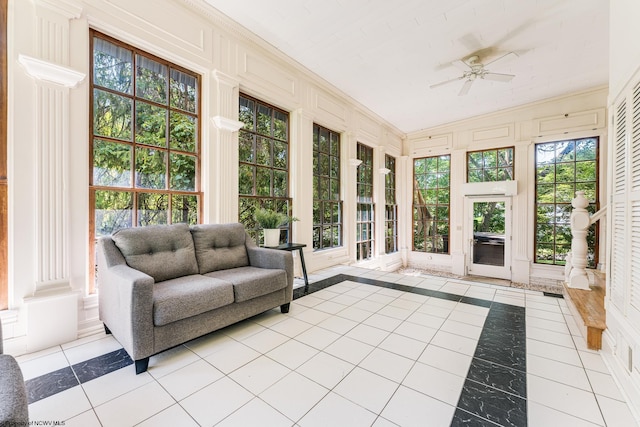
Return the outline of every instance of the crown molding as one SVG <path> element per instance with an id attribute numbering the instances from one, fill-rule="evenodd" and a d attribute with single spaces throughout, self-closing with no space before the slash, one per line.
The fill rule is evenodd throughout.
<path id="1" fill-rule="evenodd" d="M 45 8 L 53 11 L 61 15 L 70 20 L 73 19 L 78 19 L 82 16 L 83 8 L 70 3 L 64 0 L 35 0 L 34 3 L 36 6 Z"/>
<path id="2" fill-rule="evenodd" d="M 28 75 L 36 79 L 57 84 L 69 88 L 74 88 L 85 79 L 86 74 L 77 71 L 54 63 L 31 57 L 26 55 L 20 54 L 17 61 L 24 67 Z"/>

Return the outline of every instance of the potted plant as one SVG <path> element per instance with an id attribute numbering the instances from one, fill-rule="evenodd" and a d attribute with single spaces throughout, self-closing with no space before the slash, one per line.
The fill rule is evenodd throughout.
<path id="1" fill-rule="evenodd" d="M 256 210 L 254 217 L 258 226 L 264 230 L 264 246 L 271 247 L 279 245 L 280 235 L 280 227 L 288 224 L 291 222 L 298 221 L 298 219 L 270 209 L 261 208 Z"/>

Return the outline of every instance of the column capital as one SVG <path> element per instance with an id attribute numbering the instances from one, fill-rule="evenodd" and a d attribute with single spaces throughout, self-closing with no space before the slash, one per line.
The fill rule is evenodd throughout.
<path id="1" fill-rule="evenodd" d="M 219 115 L 211 118 L 212 122 L 217 129 L 232 132 L 237 132 L 244 124 L 243 122 L 231 119 Z"/>
<path id="2" fill-rule="evenodd" d="M 86 75 L 73 69 L 40 59 L 34 58 L 20 53 L 18 61 L 24 68 L 27 74 L 36 79 L 56 84 L 68 88 L 75 88 L 79 83 L 83 81 Z"/>

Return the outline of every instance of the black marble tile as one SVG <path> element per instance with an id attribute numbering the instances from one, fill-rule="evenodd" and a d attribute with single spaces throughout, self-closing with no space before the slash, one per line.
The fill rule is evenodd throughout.
<path id="1" fill-rule="evenodd" d="M 561 294 L 554 293 L 548 292 L 543 292 L 543 295 L 549 297 L 564 299 L 564 296 Z"/>
<path id="2" fill-rule="evenodd" d="M 509 368 L 482 360 L 477 358 L 473 358 L 467 375 L 467 379 L 513 394 L 526 399 L 527 390 L 526 381 L 526 373 L 519 370 Z"/>
<path id="3" fill-rule="evenodd" d="M 464 384 L 462 393 L 457 406 L 461 409 L 482 418 L 503 426 L 523 427 L 527 426 L 527 400 L 522 398 L 467 379 Z"/>
<path id="4" fill-rule="evenodd" d="M 80 383 L 84 383 L 122 368 L 129 365 L 133 364 L 132 360 L 123 348 L 74 365 L 72 367 Z"/>
<path id="5" fill-rule="evenodd" d="M 526 371 L 526 350 L 515 347 L 503 347 L 496 343 L 479 342 L 476 348 L 476 351 L 474 357 L 490 362 L 510 368 L 519 370 Z"/>
<path id="6" fill-rule="evenodd" d="M 514 323 L 510 328 L 509 325 L 497 325 L 490 320 L 492 319 L 485 319 L 484 327 L 479 338 L 479 343 L 484 343 L 485 341 L 487 345 L 494 345 L 504 347 L 520 347 L 526 345 L 526 330 L 521 328 L 523 327 Z"/>
<path id="7" fill-rule="evenodd" d="M 46 398 L 61 392 L 78 385 L 79 383 L 71 367 L 66 367 L 29 380 L 25 381 L 28 403 L 30 404 Z"/>
<path id="8" fill-rule="evenodd" d="M 462 410 L 457 408 L 454 414 L 453 421 L 452 419 L 451 427 L 495 427 L 499 425 L 487 420 L 481 418 Z"/>
<path id="9" fill-rule="evenodd" d="M 492 301 L 469 297 L 463 296 L 460 300 L 460 302 L 473 305 L 478 306 L 489 308 L 491 307 L 492 303 Z"/>

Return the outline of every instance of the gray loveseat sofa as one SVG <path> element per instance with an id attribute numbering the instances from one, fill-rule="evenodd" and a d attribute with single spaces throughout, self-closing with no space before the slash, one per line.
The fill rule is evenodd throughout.
<path id="1" fill-rule="evenodd" d="M 247 234 L 241 223 L 188 226 L 181 224 L 123 229 L 98 241 L 98 265 L 97 278 L 99 297 L 99 314 L 107 332 L 113 334 L 135 362 L 136 374 L 147 370 L 150 356 L 190 340 L 278 306 L 284 314 L 288 311 L 293 292 L 293 260 L 290 252 L 257 247 Z"/>
<path id="2" fill-rule="evenodd" d="M 3 342 L 2 325 L 0 320 L 0 427 L 7 426 L 27 426 L 29 422 L 27 393 L 25 384 L 21 370 L 17 362 L 13 356 L 3 353 Z"/>

